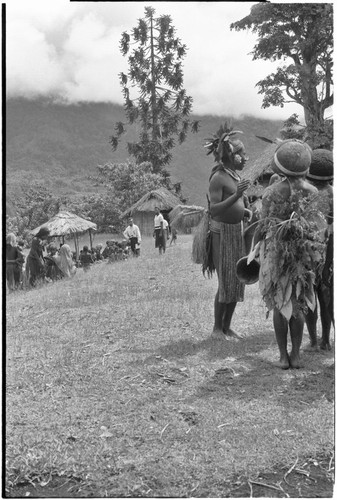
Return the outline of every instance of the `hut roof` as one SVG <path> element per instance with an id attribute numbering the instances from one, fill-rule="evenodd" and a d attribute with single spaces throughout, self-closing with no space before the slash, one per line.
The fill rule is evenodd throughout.
<path id="1" fill-rule="evenodd" d="M 69 234 L 73 234 L 86 232 L 90 229 L 95 230 L 97 229 L 97 225 L 90 221 L 84 219 L 78 216 L 67 211 L 61 211 L 53 217 L 47 222 L 32 230 L 31 233 L 33 235 L 37 234 L 42 227 L 47 227 L 50 231 L 50 236 L 63 236 Z"/>
<path id="2" fill-rule="evenodd" d="M 139 200 L 121 214 L 121 217 L 131 214 L 137 211 L 140 212 L 154 212 L 156 206 L 161 210 L 169 210 L 171 209 L 180 203 L 180 199 L 168 190 L 164 188 L 160 188 L 149 192 L 146 194 Z"/>
<path id="3" fill-rule="evenodd" d="M 170 223 L 172 229 L 175 228 L 175 229 L 185 231 L 192 228 L 197 226 L 201 220 L 206 211 L 204 207 L 193 205 L 178 205 L 174 208 L 173 208 L 169 215 Z"/>
<path id="4" fill-rule="evenodd" d="M 271 171 L 271 161 L 273 157 L 278 144 L 272 143 L 265 148 L 260 156 L 251 164 L 247 164 L 242 172 L 242 179 L 246 179 L 251 181 L 253 183 L 265 173 Z"/>

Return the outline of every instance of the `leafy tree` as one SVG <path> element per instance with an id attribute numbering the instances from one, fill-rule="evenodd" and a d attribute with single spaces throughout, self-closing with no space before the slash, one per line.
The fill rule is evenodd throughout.
<path id="1" fill-rule="evenodd" d="M 80 197 L 80 198 L 69 200 L 66 203 L 67 210 L 71 211 L 79 216 L 96 223 L 98 232 L 109 232 L 112 225 L 117 230 L 121 229 L 120 220 L 119 222 L 121 212 L 120 199 L 116 197 L 115 193 L 109 190 L 106 193 L 89 195 Z"/>
<path id="2" fill-rule="evenodd" d="M 20 225 L 22 231 L 25 229 L 32 229 L 46 222 L 59 211 L 62 202 L 59 197 L 55 197 L 44 184 L 36 182 L 28 186 L 22 197 L 15 201 L 15 206 L 17 217 L 21 220 Z M 22 225 L 24 222 L 24 228 Z"/>
<path id="3" fill-rule="evenodd" d="M 189 130 L 197 131 L 199 126 L 197 121 L 191 121 L 189 117 L 192 107 L 192 97 L 188 96 L 183 86 L 183 80 L 182 61 L 186 53 L 187 48 L 176 35 L 170 16 L 166 15 L 155 18 L 155 10 L 151 7 L 145 7 L 145 18 L 139 20 L 131 35 L 124 31 L 120 43 L 120 49 L 124 57 L 128 55 L 129 70 L 127 75 L 123 73 L 119 74 L 125 103 L 124 107 L 128 123 L 140 122 L 141 128 L 138 142 L 128 143 L 128 153 L 135 158 L 137 163 L 150 162 L 155 173 L 163 171 L 163 167 L 169 163 L 172 157 L 171 151 L 175 144 L 174 136 L 178 136 L 179 144 L 184 141 Z M 112 136 L 110 140 L 113 150 L 117 148 L 121 135 L 126 131 L 124 123 L 118 122 L 115 126 L 116 135 Z M 138 90 L 138 98 L 132 98 L 130 88 L 135 86 Z M 135 45 L 131 53 L 131 45 Z"/>
<path id="4" fill-rule="evenodd" d="M 252 7 L 249 15 L 231 25 L 231 29 L 240 30 L 250 30 L 258 35 L 258 40 L 252 52 L 253 60 L 259 59 L 277 61 L 287 61 L 287 64 L 278 67 L 277 71 L 258 82 L 259 93 L 264 95 L 262 107 L 277 106 L 283 107 L 285 103 L 294 102 L 303 107 L 309 142 L 313 147 L 321 146 L 330 133 L 331 123 L 324 122 L 324 111 L 333 104 L 332 76 L 333 60 L 333 5 L 328 3 L 296 3 L 292 4 L 266 3 L 261 2 Z"/>
<path id="5" fill-rule="evenodd" d="M 98 167 L 101 182 L 108 186 L 111 195 L 118 199 L 121 213 L 142 197 L 143 195 L 152 190 L 157 189 L 163 186 L 163 177 L 161 174 L 152 172 L 152 166 L 150 162 L 143 162 L 139 164 L 129 160 L 126 163 L 118 164 L 109 163 Z"/>
<path id="6" fill-rule="evenodd" d="M 299 118 L 297 114 L 293 114 L 285 121 L 281 130 L 281 134 L 280 134 L 282 139 L 298 139 L 304 141 L 306 140 L 306 127 L 300 124 Z"/>

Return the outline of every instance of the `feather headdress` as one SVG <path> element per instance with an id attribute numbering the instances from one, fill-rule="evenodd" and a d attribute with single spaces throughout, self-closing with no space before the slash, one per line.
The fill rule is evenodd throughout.
<path id="1" fill-rule="evenodd" d="M 233 130 L 233 126 L 228 125 L 226 121 L 225 123 L 221 125 L 218 131 L 210 138 L 206 138 L 205 141 L 207 141 L 204 147 L 208 149 L 207 155 L 213 153 L 217 162 L 222 156 L 224 147 L 230 152 L 234 154 L 236 151 L 235 144 L 232 143 L 231 139 L 234 135 L 238 133 L 242 134 L 244 132 L 237 130 Z"/>

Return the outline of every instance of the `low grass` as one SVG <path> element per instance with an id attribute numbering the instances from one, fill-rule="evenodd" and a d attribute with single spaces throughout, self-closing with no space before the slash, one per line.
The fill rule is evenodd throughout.
<path id="1" fill-rule="evenodd" d="M 233 321 L 234 328 L 245 336 L 237 343 L 211 336 L 216 279 L 204 279 L 198 266 L 191 262 L 192 237 L 179 235 L 177 245 L 168 248 L 165 255 L 160 256 L 154 248 L 153 238 L 144 239 L 140 258 L 112 264 L 96 263 L 87 274 L 79 270 L 74 278 L 45 285 L 36 289 L 8 295 L 6 313 L 6 495 L 12 496 L 29 491 L 34 496 L 65 496 L 65 487 L 69 496 L 148 497 L 232 497 L 234 489 L 243 484 L 252 486 L 261 473 L 287 472 L 296 461 L 327 461 L 325 478 L 328 491 L 332 494 L 332 468 L 334 436 L 334 375 L 333 352 L 315 353 L 303 352 L 304 369 L 283 371 L 273 366 L 278 354 L 271 319 L 267 320 L 257 285 L 246 286 L 245 302 L 238 304 Z"/>

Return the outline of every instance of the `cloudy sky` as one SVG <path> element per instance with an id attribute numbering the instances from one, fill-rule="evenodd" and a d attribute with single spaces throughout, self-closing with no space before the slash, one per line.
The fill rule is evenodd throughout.
<path id="1" fill-rule="evenodd" d="M 62 0 L 4 0 L 6 4 L 6 80 L 8 97 L 23 96 L 30 98 L 51 95 L 60 97 L 71 103 L 85 101 L 123 103 L 118 74 L 122 71 L 127 72 L 127 59 L 119 52 L 119 43 L 122 32 L 131 30 L 144 15 L 144 6 L 154 6 L 157 15 L 167 14 L 171 16 L 176 33 L 187 46 L 188 51 L 184 61 L 184 88 L 193 98 L 193 112 L 198 114 L 233 115 L 249 114 L 268 119 L 287 119 L 293 112 L 302 116 L 301 107 L 291 104 L 278 108 L 261 109 L 262 97 L 257 92 L 256 83 L 275 69 L 271 62 L 253 61 L 250 53 L 253 49 L 255 38 L 251 33 L 230 31 L 230 23 L 239 20 L 248 14 L 253 3 L 237 2 L 89 2 Z"/>

